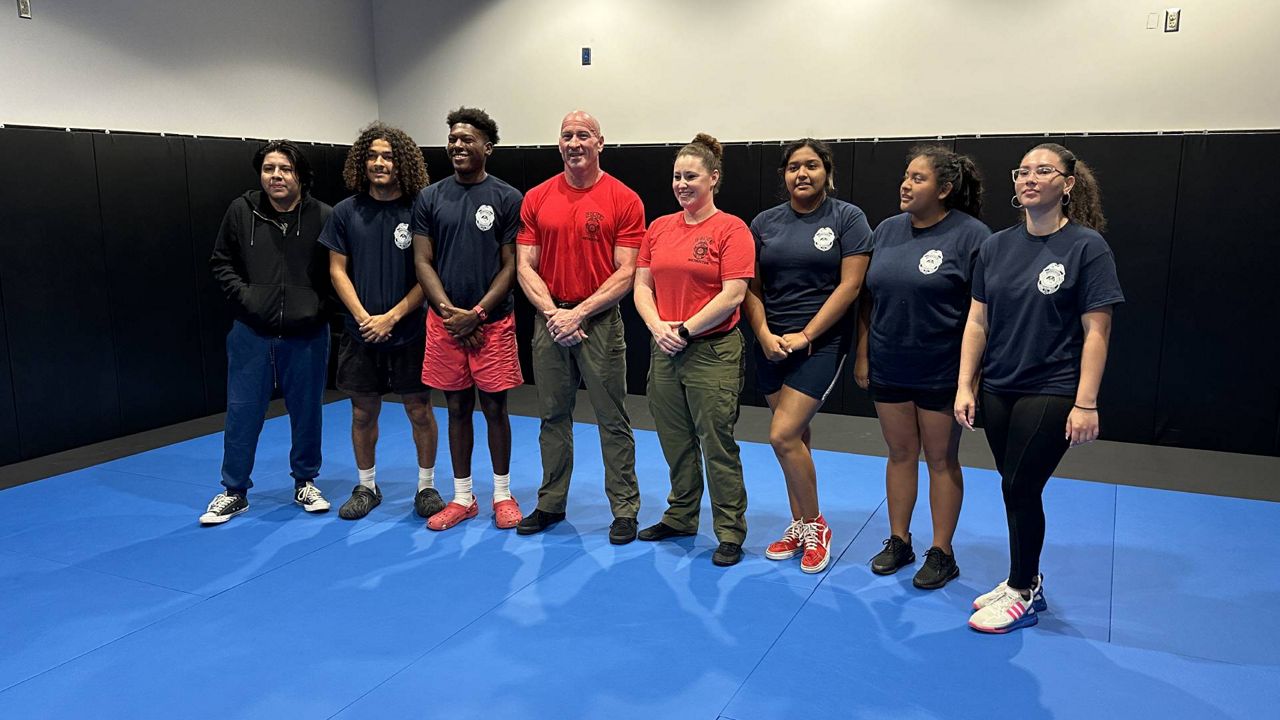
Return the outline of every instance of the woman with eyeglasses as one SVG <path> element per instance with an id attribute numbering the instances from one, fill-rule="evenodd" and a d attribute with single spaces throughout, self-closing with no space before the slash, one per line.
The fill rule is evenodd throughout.
<path id="1" fill-rule="evenodd" d="M 638 532 L 641 541 L 655 541 L 697 533 L 705 467 L 715 532 L 720 544 L 712 556 L 713 564 L 725 567 L 739 562 L 746 533 L 746 495 L 739 449 L 734 437 L 743 378 L 743 336 L 737 328 L 739 308 L 754 272 L 755 253 L 749 229 L 741 219 L 718 210 L 713 199 L 721 184 L 723 150 L 717 139 L 701 133 L 676 153 L 671 188 L 682 210 L 656 219 L 649 228 L 639 249 L 633 294 L 636 308 L 653 337 L 647 396 L 670 475 L 669 507 L 659 522 Z"/>
<path id="2" fill-rule="evenodd" d="M 786 481 L 792 521 L 781 537 L 766 548 L 767 559 L 784 560 L 800 555 L 800 569 L 807 573 L 819 573 L 829 565 L 832 533 L 819 507 L 816 474 L 810 446 L 810 423 L 838 378 L 855 332 L 848 310 L 861 290 L 871 250 L 871 230 L 861 209 L 831 196 L 834 191 L 834 162 L 829 146 L 809 137 L 786 145 L 778 169 L 790 199 L 760 214 L 750 223 L 758 257 L 758 269 L 743 310 L 758 340 L 755 351 L 757 387 L 764 395 L 772 412 L 770 440 Z"/>
<path id="3" fill-rule="evenodd" d="M 1010 575 L 991 591 L 975 599 L 969 626 L 982 632 L 1001 633 L 1037 624 L 1039 614 L 1047 609 L 1039 563 L 1045 532 L 1042 492 L 1067 448 L 1095 440 L 1099 434 L 1098 392 L 1106 361 L 1113 307 L 1124 301 L 1111 249 L 1099 233 L 1105 229 L 1098 184 L 1088 166 L 1060 144 L 1046 143 L 1031 149 L 1012 173 L 1015 194 L 1011 204 L 1023 210 L 1025 221 L 991 236 L 981 247 L 973 273 L 972 302 L 964 332 L 954 413 L 957 421 L 972 430 L 977 406 L 975 381 L 981 364 L 981 393 L 986 433 L 1002 483 L 1010 541 Z"/>
<path id="4" fill-rule="evenodd" d="M 939 589 L 959 574 L 952 543 L 963 499 L 963 478 L 958 456 L 961 428 L 953 416 L 961 341 L 970 303 L 970 282 L 979 247 L 992 233 L 980 220 L 982 181 L 973 160 L 939 145 L 912 147 L 899 189 L 901 214 L 881 222 L 873 234 L 874 249 L 859 312 L 859 338 L 854 373 L 856 384 L 870 392 L 888 449 L 886 484 L 890 536 L 870 564 L 875 574 L 888 575 L 915 561 L 910 524 L 918 492 L 919 457 L 923 449 L 929 476 L 929 500 L 932 517 L 932 541 L 912 584 L 921 589 Z"/>

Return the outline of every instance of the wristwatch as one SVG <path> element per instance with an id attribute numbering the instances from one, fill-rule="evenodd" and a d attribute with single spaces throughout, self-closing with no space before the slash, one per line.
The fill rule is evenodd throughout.
<path id="1" fill-rule="evenodd" d="M 488 315 L 482 305 L 478 304 L 473 308 L 473 312 L 475 312 L 481 322 L 486 322 L 488 318 Z"/>
<path id="2" fill-rule="evenodd" d="M 687 341 L 691 339 L 691 335 L 689 331 L 685 326 L 681 325 L 678 329 L 677 332 L 680 337 Z"/>

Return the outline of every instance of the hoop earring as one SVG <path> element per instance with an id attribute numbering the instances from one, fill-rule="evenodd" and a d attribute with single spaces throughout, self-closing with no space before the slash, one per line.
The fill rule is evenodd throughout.
<path id="1" fill-rule="evenodd" d="M 1071 198 L 1070 193 L 1065 193 L 1060 204 L 1064 207 L 1068 206 L 1071 202 Z"/>
<path id="2" fill-rule="evenodd" d="M 1011 206 L 1016 209 L 1022 209 L 1023 205 L 1019 202 L 1016 193 L 1010 200 Z"/>

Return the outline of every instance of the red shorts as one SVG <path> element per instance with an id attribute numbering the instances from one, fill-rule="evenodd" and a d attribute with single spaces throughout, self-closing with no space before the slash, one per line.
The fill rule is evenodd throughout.
<path id="1" fill-rule="evenodd" d="M 431 309 L 426 314 L 426 345 L 421 378 L 424 385 L 446 391 L 459 391 L 475 386 L 483 392 L 496 393 L 522 385 L 523 379 L 518 354 L 513 312 L 503 318 L 482 325 L 479 331 L 483 342 L 477 349 L 466 348 L 448 333 L 441 318 Z"/>

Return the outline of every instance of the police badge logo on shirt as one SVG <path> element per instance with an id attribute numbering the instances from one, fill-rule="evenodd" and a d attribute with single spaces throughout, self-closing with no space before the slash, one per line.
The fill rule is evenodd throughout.
<path id="1" fill-rule="evenodd" d="M 813 238 L 813 242 L 816 249 L 824 252 L 830 250 L 833 246 L 835 238 L 835 233 L 830 227 L 823 227 L 816 232 Z"/>
<path id="2" fill-rule="evenodd" d="M 411 244 L 411 235 L 408 223 L 399 223 L 396 228 L 393 235 L 394 242 L 397 248 L 403 250 L 408 249 Z"/>
<path id="3" fill-rule="evenodd" d="M 493 226 L 496 216 L 495 212 L 492 206 L 485 204 L 476 209 L 475 220 L 477 228 L 482 231 L 489 231 Z"/>
<path id="4" fill-rule="evenodd" d="M 918 265 L 919 272 L 925 275 L 930 275 L 935 273 L 943 263 L 944 257 L 941 251 L 937 249 L 931 249 L 924 254 L 920 259 Z"/>
<path id="5" fill-rule="evenodd" d="M 1045 295 L 1056 293 L 1063 283 L 1065 279 L 1065 268 L 1063 264 L 1059 263 L 1050 263 L 1039 274 L 1037 283 L 1037 287 L 1040 292 Z"/>

